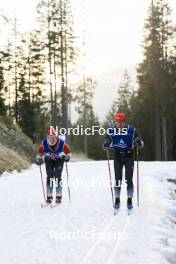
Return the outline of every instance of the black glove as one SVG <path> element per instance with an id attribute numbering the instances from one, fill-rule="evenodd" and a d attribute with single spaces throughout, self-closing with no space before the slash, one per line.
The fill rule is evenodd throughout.
<path id="1" fill-rule="evenodd" d="M 63 154 L 62 159 L 64 162 L 69 162 L 70 158 L 70 156 L 68 155 L 64 155 Z"/>
<path id="2" fill-rule="evenodd" d="M 104 143 L 103 145 L 103 149 L 106 150 L 107 150 L 111 147 L 110 146 L 108 143 Z"/>
<path id="3" fill-rule="evenodd" d="M 142 140 L 138 137 L 133 141 L 133 145 L 137 145 L 141 147 L 143 147 L 144 144 Z"/>
<path id="4" fill-rule="evenodd" d="M 39 165 L 43 164 L 44 162 L 43 157 L 39 154 L 37 154 L 36 157 L 36 164 Z"/>
<path id="5" fill-rule="evenodd" d="M 109 150 L 110 148 L 110 143 L 109 139 L 105 139 L 103 145 L 103 150 Z"/>

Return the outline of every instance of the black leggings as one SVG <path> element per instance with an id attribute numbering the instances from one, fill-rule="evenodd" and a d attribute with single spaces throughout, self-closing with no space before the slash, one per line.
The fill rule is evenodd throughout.
<path id="1" fill-rule="evenodd" d="M 54 179 L 56 182 L 56 196 L 61 196 L 62 194 L 62 182 L 61 184 L 62 179 L 61 179 L 64 162 L 62 159 L 54 160 L 47 160 L 46 158 L 45 162 L 47 177 L 46 186 L 47 192 L 47 196 L 52 197 L 53 191 L 53 187 Z"/>
<path id="2" fill-rule="evenodd" d="M 133 155 L 132 154 L 128 155 L 129 154 L 123 154 L 115 153 L 114 158 L 114 162 L 115 180 L 115 184 L 114 188 L 115 192 L 115 197 L 120 197 L 121 186 L 122 180 L 123 175 L 122 174 L 123 166 L 125 166 L 125 178 L 127 185 L 127 193 L 128 197 L 132 197 L 134 192 L 133 179 L 134 161 Z"/>

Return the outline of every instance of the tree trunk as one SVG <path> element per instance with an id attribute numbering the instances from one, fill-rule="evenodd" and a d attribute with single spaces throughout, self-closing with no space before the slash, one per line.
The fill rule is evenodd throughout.
<path id="1" fill-rule="evenodd" d="M 64 52 L 65 47 L 64 46 L 64 35 L 62 29 L 60 32 L 60 44 L 61 42 L 60 50 L 61 68 L 61 96 L 62 114 L 62 127 L 67 129 L 68 127 L 68 117 L 67 100 L 67 93 L 65 83 L 65 73 L 64 56 Z M 63 6 L 63 2 L 62 0 L 60 1 L 61 21 L 61 25 L 63 25 L 63 17 L 64 13 Z"/>
<path id="2" fill-rule="evenodd" d="M 161 128 L 160 115 L 158 109 L 159 111 L 158 104 L 155 99 L 155 114 L 154 112 L 155 118 L 155 138 L 154 136 L 155 144 L 155 160 L 160 161 L 162 159 L 161 150 Z"/>
<path id="3" fill-rule="evenodd" d="M 167 136 L 167 129 L 166 122 L 166 118 L 164 115 L 162 118 L 162 137 L 163 153 L 163 159 L 164 161 L 168 161 L 168 151 Z"/>

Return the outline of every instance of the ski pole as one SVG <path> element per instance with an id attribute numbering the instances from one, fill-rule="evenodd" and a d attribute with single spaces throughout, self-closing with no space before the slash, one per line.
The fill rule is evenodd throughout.
<path id="1" fill-rule="evenodd" d="M 46 198 L 44 186 L 42 173 L 41 166 L 42 165 L 39 165 L 41 178 L 42 188 L 45 202 L 46 202 Z"/>
<path id="2" fill-rule="evenodd" d="M 111 171 L 109 159 L 109 152 L 107 148 L 107 156 L 108 166 L 109 174 L 110 186 L 112 198 L 112 203 L 114 209 L 114 197 L 112 185 L 112 180 Z"/>
<path id="3" fill-rule="evenodd" d="M 71 197 L 69 183 L 69 179 L 68 166 L 66 162 L 66 167 L 67 181 L 67 185 L 69 198 L 69 202 L 71 203 Z"/>
<path id="4" fill-rule="evenodd" d="M 138 144 L 136 148 L 137 162 L 137 205 L 139 208 L 139 149 Z"/>

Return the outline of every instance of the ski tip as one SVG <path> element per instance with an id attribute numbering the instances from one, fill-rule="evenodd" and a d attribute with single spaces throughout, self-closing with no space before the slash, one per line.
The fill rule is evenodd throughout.
<path id="1" fill-rule="evenodd" d="M 57 203 L 51 204 L 53 203 L 50 204 L 46 203 L 42 203 L 40 204 L 41 208 L 52 208 L 59 207 L 61 203 Z"/>
<path id="2" fill-rule="evenodd" d="M 60 207 L 61 205 L 61 203 L 55 203 L 51 205 L 51 208 Z"/>
<path id="3" fill-rule="evenodd" d="M 41 208 L 46 208 L 50 206 L 51 206 L 51 204 L 45 203 L 41 203 Z"/>
<path id="4" fill-rule="evenodd" d="M 133 208 L 129 209 L 127 209 L 128 213 L 128 215 L 131 215 L 133 211 Z"/>
<path id="5" fill-rule="evenodd" d="M 51 207 L 51 209 L 55 207 L 57 207 L 57 205 L 56 204 L 52 204 Z"/>
<path id="6" fill-rule="evenodd" d="M 114 215 L 117 215 L 119 210 L 120 209 L 114 209 Z"/>

